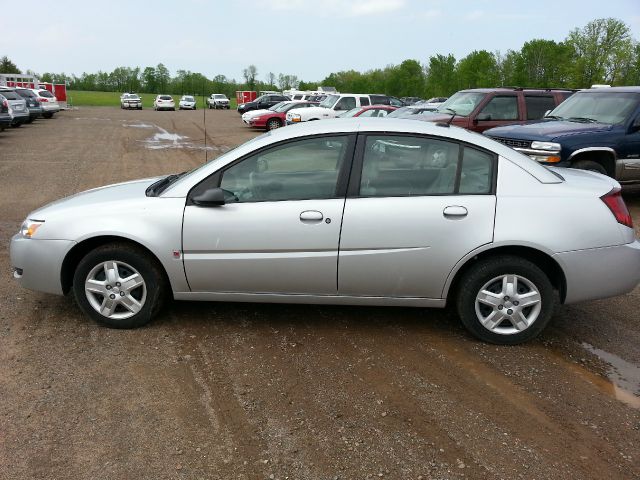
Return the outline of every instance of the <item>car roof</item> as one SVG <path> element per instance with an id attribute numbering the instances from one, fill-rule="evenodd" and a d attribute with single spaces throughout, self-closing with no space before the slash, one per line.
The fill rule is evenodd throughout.
<path id="1" fill-rule="evenodd" d="M 582 90 L 579 92 L 600 93 L 616 92 L 621 93 L 640 93 L 640 86 L 624 86 L 620 87 L 606 87 L 594 88 Z"/>
<path id="2" fill-rule="evenodd" d="M 463 89 L 456 93 L 463 92 L 492 93 L 493 92 L 515 92 L 519 91 L 532 92 L 541 92 L 564 91 L 576 91 L 575 89 L 559 88 L 537 88 L 515 87 L 498 87 L 494 88 L 479 88 Z"/>
<path id="3" fill-rule="evenodd" d="M 543 183 L 559 183 L 559 178 L 548 169 L 526 156 L 486 136 L 455 126 L 448 126 L 442 123 L 422 122 L 398 118 L 388 119 L 354 117 L 350 118 L 338 118 L 325 121 L 305 122 L 289 127 L 272 130 L 241 145 L 228 153 L 211 161 L 204 167 L 184 176 L 160 195 L 168 197 L 185 197 L 193 185 L 212 174 L 228 161 L 227 154 L 237 158 L 278 142 L 312 135 L 378 132 L 386 134 L 401 133 L 428 135 L 465 142 L 487 149 L 505 157 Z"/>

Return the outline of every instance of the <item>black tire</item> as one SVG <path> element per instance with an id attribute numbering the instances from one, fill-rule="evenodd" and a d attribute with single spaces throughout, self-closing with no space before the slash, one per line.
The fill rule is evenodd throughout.
<path id="1" fill-rule="evenodd" d="M 127 329 L 140 327 L 150 322 L 160 310 L 164 302 L 168 290 L 161 266 L 146 252 L 138 247 L 123 243 L 115 243 L 99 247 L 89 252 L 79 263 L 74 273 L 73 284 L 73 292 L 76 301 L 84 313 L 97 322 L 110 328 Z M 85 282 L 87 277 L 94 268 L 107 261 L 115 261 L 129 265 L 141 275 L 144 281 L 146 289 L 146 297 L 139 312 L 125 319 L 115 319 L 107 317 L 96 311 L 89 301 L 85 289 Z"/>
<path id="2" fill-rule="evenodd" d="M 43 115 L 43 117 L 47 119 L 51 119 L 53 117 L 53 113 L 49 112 L 44 112 Z"/>
<path id="3" fill-rule="evenodd" d="M 18 128 L 22 126 L 22 123 L 18 122 L 14 123 L 13 124 L 12 122 L 11 127 L 15 128 Z"/>
<path id="4" fill-rule="evenodd" d="M 486 342 L 503 345 L 514 345 L 528 341 L 536 337 L 546 326 L 552 317 L 555 299 L 553 286 L 545 273 L 533 263 L 520 257 L 507 255 L 481 259 L 463 275 L 458 286 L 456 304 L 458 314 L 467 330 L 477 338 Z M 532 283 L 540 294 L 540 310 L 537 317 L 528 327 L 516 333 L 497 333 L 484 326 L 481 322 L 476 312 L 476 297 L 483 287 L 494 278 L 513 273 Z M 509 309 L 508 305 L 499 305 L 501 311 Z M 498 323 L 499 327 L 509 320 Z"/>
<path id="5" fill-rule="evenodd" d="M 275 118 L 271 118 L 273 119 L 269 119 L 266 125 L 267 130 L 271 130 L 276 129 L 282 127 L 282 123 L 279 119 Z"/>
<path id="6" fill-rule="evenodd" d="M 608 175 L 606 170 L 603 165 L 597 162 L 589 160 L 583 160 L 575 162 L 572 166 L 572 168 L 585 170 L 589 171 L 593 171 L 604 175 Z"/>

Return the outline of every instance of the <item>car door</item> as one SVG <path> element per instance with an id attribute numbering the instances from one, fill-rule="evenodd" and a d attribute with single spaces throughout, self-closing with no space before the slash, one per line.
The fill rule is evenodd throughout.
<path id="1" fill-rule="evenodd" d="M 492 241 L 495 205 L 495 182 L 497 159 L 492 153 L 449 141 L 423 136 L 367 134 L 359 136 L 343 219 L 339 256 L 338 287 L 340 295 L 390 297 L 441 298 L 446 279 L 456 263 L 472 250 Z"/>
<path id="2" fill-rule="evenodd" d="M 470 129 L 477 132 L 482 132 L 490 128 L 519 122 L 521 118 L 519 100 L 517 94 L 500 94 L 492 97 L 481 107 L 476 115 L 472 116 Z"/>
<path id="3" fill-rule="evenodd" d="M 191 290 L 199 292 L 224 292 L 327 295 L 337 293 L 337 260 L 339 236 L 346 189 L 346 176 L 349 169 L 355 138 L 346 134 L 296 139 L 256 152 L 226 167 L 192 189 L 185 208 L 183 227 L 183 254 L 185 271 Z M 228 200 L 225 205 L 213 207 L 196 206 L 192 199 L 212 187 L 222 187 Z"/>
<path id="4" fill-rule="evenodd" d="M 640 113 L 636 113 L 636 117 L 632 116 L 632 121 L 625 127 L 626 131 L 621 137 L 618 146 L 619 158 L 624 164 L 621 181 L 631 181 L 635 182 L 640 181 Z"/>

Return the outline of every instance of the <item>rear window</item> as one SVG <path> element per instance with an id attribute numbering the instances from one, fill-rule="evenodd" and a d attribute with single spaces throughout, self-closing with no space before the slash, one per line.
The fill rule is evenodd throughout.
<path id="1" fill-rule="evenodd" d="M 6 99 L 11 100 L 22 100 L 22 99 L 18 94 L 13 91 L 1 91 L 2 94 Z"/>
<path id="2" fill-rule="evenodd" d="M 38 93 L 41 97 L 48 98 L 54 98 L 54 95 L 50 92 L 46 90 L 41 90 L 43 91 L 39 91 Z"/>
<path id="3" fill-rule="evenodd" d="M 31 90 L 23 89 L 19 89 L 15 91 L 17 92 L 23 97 L 37 98 L 36 97 L 36 96 Z"/>
<path id="4" fill-rule="evenodd" d="M 539 119 L 543 118 L 546 112 L 555 108 L 555 99 L 551 96 L 541 96 L 525 95 L 525 101 L 527 109 L 527 120 L 532 120 Z"/>
<path id="5" fill-rule="evenodd" d="M 163 100 L 172 100 L 172 97 L 170 96 L 166 96 L 167 95 L 163 96 L 160 96 L 160 99 Z"/>

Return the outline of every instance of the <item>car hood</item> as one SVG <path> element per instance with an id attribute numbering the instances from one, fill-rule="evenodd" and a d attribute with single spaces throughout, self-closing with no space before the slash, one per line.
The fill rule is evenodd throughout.
<path id="1" fill-rule="evenodd" d="M 109 204 L 121 203 L 139 199 L 146 196 L 146 189 L 155 182 L 164 177 L 155 177 L 114 184 L 105 186 L 77 193 L 73 195 L 57 200 L 42 207 L 30 213 L 28 218 L 41 220 L 45 220 L 53 216 L 64 215 L 70 210 L 74 210 L 80 208 L 98 209 L 108 208 Z"/>
<path id="2" fill-rule="evenodd" d="M 585 123 L 562 120 L 543 120 L 522 125 L 517 125 L 503 126 L 490 129 L 484 132 L 487 136 L 527 140 L 549 141 L 566 136 L 582 134 L 590 134 L 612 130 L 613 126 L 611 125 L 599 123 Z"/>

